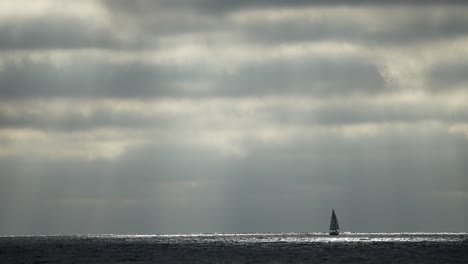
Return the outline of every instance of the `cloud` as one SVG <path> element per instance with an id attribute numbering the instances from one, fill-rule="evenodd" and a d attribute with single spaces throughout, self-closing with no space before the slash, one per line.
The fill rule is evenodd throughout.
<path id="1" fill-rule="evenodd" d="M 163 0 L 159 1 L 80 1 L 76 2 L 49 1 L 0 3 L 0 151 L 0 234 L 78 233 L 231 232 L 307 231 L 326 231 L 327 221 L 316 215 L 328 215 L 331 207 L 338 208 L 351 231 L 466 231 L 466 222 L 451 219 L 466 219 L 467 175 L 468 115 L 465 62 L 468 57 L 466 21 L 468 7 L 461 1 L 438 2 L 432 1 L 262 1 Z M 364 220 L 377 216 L 375 227 Z"/>
<path id="2" fill-rule="evenodd" d="M 27 49 L 31 50 L 38 49 L 66 49 L 107 48 L 117 48 L 124 47 L 126 44 L 116 36 L 112 34 L 111 30 L 100 25 L 90 25 L 89 22 L 82 18 L 59 16 L 40 16 L 42 17 L 23 18 L 19 17 L 17 18 L 3 19 L 0 28 L 0 50 L 7 50 Z"/>
<path id="3" fill-rule="evenodd" d="M 398 2 L 386 1 L 369 3 L 357 1 L 334 2 L 306 1 L 193 1 L 189 3 L 174 1 L 139 1 L 130 3 L 117 1 L 109 1 L 104 4 L 117 24 L 121 17 L 138 25 L 138 30 L 145 33 L 146 37 L 152 36 L 158 38 L 167 35 L 200 34 L 210 38 L 210 34 L 228 32 L 232 35 L 237 35 L 245 41 L 265 45 L 274 45 L 284 43 L 299 43 L 315 41 L 329 41 L 358 43 L 372 47 L 384 45 L 395 46 L 414 44 L 423 44 L 428 41 L 437 41 L 441 39 L 459 38 L 467 35 L 466 26 L 466 6 L 456 1 L 443 5 L 431 5 L 422 1 L 410 2 L 406 1 Z M 161 15 L 154 16 L 155 11 Z"/>
<path id="4" fill-rule="evenodd" d="M 16 19 L 8 18 L 0 31 L 5 52 L 0 73 L 0 94 L 6 98 L 51 97 L 87 97 L 92 96 L 118 98 L 200 97 L 294 95 L 378 94 L 388 92 L 390 87 L 405 90 L 414 83 L 422 90 L 426 72 L 423 66 L 416 76 L 410 74 L 417 64 L 428 65 L 417 60 L 427 60 L 428 54 L 413 54 L 416 45 L 430 45 L 439 40 L 462 39 L 467 33 L 462 25 L 466 24 L 463 7 L 443 6 L 402 8 L 397 5 L 390 8 L 337 7 L 320 7 L 316 9 L 264 9 L 241 10 L 217 19 L 188 10 L 169 10 L 167 16 L 144 15 L 144 9 L 165 13 L 156 7 L 181 4 L 173 2 L 140 2 L 123 4 L 123 9 L 141 13 L 119 22 L 120 11 L 112 12 L 113 5 L 119 6 L 118 2 L 107 3 L 99 14 L 106 14 L 105 19 L 93 19 L 100 22 L 90 28 L 84 17 L 44 16 Z M 393 52 L 408 59 L 393 61 Z M 397 45 L 397 51 L 389 50 L 387 44 Z M 66 57 L 65 61 L 55 62 L 55 57 Z M 440 50 L 434 54 L 443 57 Z M 42 59 L 30 59 L 37 55 Z M 97 53 L 95 49 L 107 51 Z M 163 26 L 153 27 L 153 23 Z M 136 47 L 144 48 L 144 53 Z M 40 52 L 44 48 L 49 53 Z"/>
<path id="5" fill-rule="evenodd" d="M 160 8 L 172 9 L 193 10 L 216 14 L 246 9 L 267 8 L 279 8 L 317 6 L 355 6 L 368 5 L 373 6 L 386 5 L 399 5 L 410 6 L 414 5 L 418 6 L 430 4 L 439 4 L 439 1 L 425 1 L 421 0 L 405 1 L 390 1 L 384 0 L 380 1 L 364 0 L 354 0 L 350 1 L 342 0 L 333 0 L 329 1 L 323 0 L 295 0 L 291 1 L 277 0 L 273 1 L 263 0 L 256 0 L 252 1 L 244 0 L 227 1 L 205 0 L 197 0 L 188 2 L 179 0 L 173 1 L 166 0 L 157 2 L 144 0 L 136 1 L 131 3 L 121 0 L 116 1 L 110 0 L 104 0 L 103 4 L 113 9 L 126 12 L 143 13 Z M 450 0 L 443 3 L 447 5 L 453 4 L 456 5 L 465 4 L 465 2 L 460 0 Z"/>
<path id="6" fill-rule="evenodd" d="M 264 45 L 273 45 L 281 43 L 289 43 L 319 41 L 329 41 L 358 43 L 366 45 L 398 45 L 467 36 L 465 8 L 460 1 L 450 1 L 443 6 L 437 5 L 419 5 L 423 2 L 416 1 L 409 7 L 402 2 L 372 1 L 371 5 L 365 1 L 346 1 L 345 5 L 339 1 L 334 2 L 308 1 L 219 1 L 182 1 L 138 1 L 130 3 L 126 1 L 103 1 L 101 5 L 85 5 L 87 12 L 81 13 L 68 11 L 61 15 L 54 9 L 44 10 L 48 15 L 38 14 L 4 17 L 0 29 L 0 48 L 4 50 L 31 49 L 128 49 L 132 50 L 156 48 L 160 40 L 172 35 L 200 34 L 209 40 L 211 34 L 225 33 L 253 43 L 260 43 Z M 304 4 L 305 8 L 296 9 Z M 224 13 L 225 9 L 233 12 Z M 450 3 L 457 5 L 446 5 Z"/>
<path id="7" fill-rule="evenodd" d="M 241 12 L 232 15 L 243 33 L 253 42 L 257 42 L 267 45 L 273 45 L 279 43 L 300 43 L 317 41 L 350 42 L 372 47 L 409 45 L 410 44 L 424 44 L 428 41 L 434 41 L 461 38 L 466 36 L 468 32 L 464 26 L 467 22 L 466 17 L 466 8 L 461 7 L 443 8 L 414 7 L 410 8 L 396 5 L 388 7 L 376 7 L 372 9 L 360 7 L 349 7 L 309 9 L 298 10 L 294 9 L 288 11 L 276 10 L 257 10 Z"/>
<path id="8" fill-rule="evenodd" d="M 206 147 L 226 156 L 236 157 L 246 157 L 250 155 L 250 145 L 259 143 L 280 145 L 289 144 L 297 137 L 315 138 L 330 134 L 345 138 L 369 138 L 378 137 L 390 130 L 413 129 L 416 134 L 419 127 L 431 129 L 437 127 L 448 133 L 461 136 L 468 135 L 464 127 L 468 122 L 468 109 L 465 102 L 468 95 L 464 93 L 431 94 L 422 92 L 403 94 L 399 92 L 390 94 L 350 96 L 306 97 L 301 96 L 239 97 L 140 99 L 120 99 L 104 100 L 99 98 L 93 99 L 41 99 L 13 100 L 0 105 L 0 140 L 4 145 L 0 154 L 6 156 L 47 156 L 53 158 L 115 159 L 136 145 L 152 143 L 165 145 L 180 144 Z"/>
<path id="9" fill-rule="evenodd" d="M 22 60 L 18 62 L 8 62 L 3 65 L 3 69 L 0 73 L 0 92 L 3 97 L 17 98 L 28 97 L 122 97 L 142 97 L 163 95 L 172 93 L 170 85 L 171 80 L 183 80 L 185 76 L 175 69 L 165 68 L 155 65 L 144 63 L 113 64 L 105 61 L 81 60 L 56 65 L 49 61 Z"/>
<path id="10" fill-rule="evenodd" d="M 377 66 L 364 60 L 362 61 L 358 58 L 343 58 L 338 60 L 334 60 L 326 58 L 303 58 L 305 59 L 271 61 L 266 63 L 260 63 L 248 65 L 242 68 L 233 75 L 228 77 L 227 85 L 220 84 L 221 87 L 227 87 L 225 92 L 235 94 L 244 94 L 259 95 L 296 93 L 303 94 L 332 94 L 339 93 L 343 94 L 364 93 L 377 93 L 385 91 L 385 82 L 381 75 Z"/>
<path id="11" fill-rule="evenodd" d="M 467 64 L 463 61 L 450 62 L 442 63 L 433 66 L 428 73 L 428 78 L 430 82 L 430 86 L 433 91 L 443 92 L 448 90 L 459 89 L 466 90 L 468 86 L 468 75 Z"/>
<path id="12" fill-rule="evenodd" d="M 136 62 L 123 64 L 98 61 L 89 61 L 78 60 L 66 63 L 55 65 L 49 62 L 24 60 L 19 62 L 10 62 L 3 65 L 3 69 L 0 73 L 0 92 L 3 97 L 20 98 L 52 96 L 57 97 L 109 97 L 113 98 L 126 97 L 146 98 L 172 96 L 190 97 L 207 96 L 235 96 L 289 94 L 332 94 L 342 92 L 346 94 L 361 93 L 377 93 L 385 91 L 385 82 L 376 66 L 369 62 L 356 58 L 350 58 L 338 60 L 316 57 L 310 57 L 302 60 L 273 60 L 265 62 L 244 64 L 234 72 L 228 74 L 207 69 L 199 69 L 167 64 L 156 64 Z M 213 83 L 200 91 L 191 84 L 204 79 Z M 183 87 L 183 83 L 189 83 L 187 89 Z"/>
<path id="13" fill-rule="evenodd" d="M 284 230 L 289 231 L 324 230 L 323 222 L 316 212 L 328 212 L 329 207 L 338 204 L 350 230 L 377 230 L 396 231 L 405 229 L 393 224 L 416 208 L 439 210 L 449 204 L 462 204 L 466 201 L 458 196 L 440 199 L 432 195 L 432 189 L 447 192 L 466 192 L 464 184 L 466 172 L 459 165 L 460 159 L 466 158 L 467 141 L 460 137 L 448 137 L 441 129 L 421 129 L 419 135 L 414 135 L 414 129 L 406 129 L 399 132 L 389 131 L 379 137 L 354 140 L 344 139 L 327 133 L 315 140 L 297 138 L 289 145 L 251 144 L 252 152 L 247 159 L 233 159 L 221 156 L 203 147 L 175 145 L 161 146 L 148 144 L 135 148 L 114 160 L 70 160 L 66 161 L 38 159 L 9 162 L 6 158 L 0 159 L 5 172 L 9 172 L 1 180 L 2 195 L 7 194 L 9 199 L 2 199 L 0 203 L 4 212 L 17 211 L 4 217 L 1 231 L 22 230 L 21 221 L 16 222 L 16 230 L 12 223 L 22 217 L 31 216 L 64 225 L 61 229 L 41 229 L 52 233 L 71 228 L 61 212 L 71 212 L 77 222 L 87 223 L 86 217 L 92 219 L 94 225 L 83 224 L 75 232 L 89 232 L 99 230 L 110 232 L 170 232 L 191 230 L 268 231 Z M 381 204 L 388 205 L 385 209 L 393 220 L 380 222 L 378 226 L 364 226 L 360 220 L 381 211 Z M 431 214 L 422 226 L 413 226 L 418 230 L 427 230 L 443 228 Z M 452 208 L 445 217 L 466 217 L 466 211 Z M 129 219 L 123 216 L 129 213 L 138 213 L 140 225 L 128 224 Z M 284 216 L 285 211 L 295 216 L 291 222 Z M 263 221 L 273 216 L 278 217 L 283 221 Z M 361 215 L 355 219 L 351 216 L 357 209 Z M 34 225 L 44 228 L 40 220 Z M 106 227 L 111 218 L 115 224 Z M 194 218 L 200 212 L 207 213 Z M 8 192 L 15 187 L 16 193 Z M 174 217 L 181 221 L 171 222 Z M 359 211 L 364 204 L 366 210 Z M 56 210 L 57 206 L 66 211 Z M 122 218 L 113 218 L 122 214 Z M 213 226 L 205 225 L 206 221 Z"/>
<path id="14" fill-rule="evenodd" d="M 116 111 L 112 108 L 96 106 L 89 111 L 80 111 L 80 102 L 70 102 L 69 106 L 73 105 L 76 109 L 64 109 L 58 111 L 45 107 L 28 105 L 28 110 L 20 107 L 13 109 L 4 109 L 0 110 L 0 128 L 35 129 L 49 131 L 66 131 L 70 132 L 112 127 L 121 129 L 128 128 L 145 128 L 153 126 L 167 126 L 171 123 L 170 117 L 151 113 L 147 114 L 143 108 L 141 112 L 131 111 Z"/>

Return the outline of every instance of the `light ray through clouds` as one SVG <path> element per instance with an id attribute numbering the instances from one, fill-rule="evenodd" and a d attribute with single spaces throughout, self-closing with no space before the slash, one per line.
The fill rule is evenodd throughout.
<path id="1" fill-rule="evenodd" d="M 245 232 L 323 231 L 327 226 L 329 208 L 339 209 L 344 230 L 367 232 L 372 231 L 426 231 L 449 232 L 468 231 L 468 86 L 468 33 L 467 28 L 468 6 L 462 1 L 431 2 L 415 1 L 164 1 L 68 1 L 0 1 L 0 198 L 0 234 Z"/>

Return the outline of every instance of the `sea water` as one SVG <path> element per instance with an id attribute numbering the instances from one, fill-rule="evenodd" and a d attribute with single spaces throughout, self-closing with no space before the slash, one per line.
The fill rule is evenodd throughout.
<path id="1" fill-rule="evenodd" d="M 62 236 L 8 236 L 0 237 L 0 263 L 468 263 L 468 233 L 345 233 L 338 236 L 330 236 L 325 233 L 260 233 L 258 234 L 182 234 L 160 235 L 84 235 Z"/>

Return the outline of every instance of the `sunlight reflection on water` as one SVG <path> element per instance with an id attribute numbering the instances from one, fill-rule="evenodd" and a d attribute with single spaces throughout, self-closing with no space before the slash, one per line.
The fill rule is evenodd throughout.
<path id="1" fill-rule="evenodd" d="M 0 237 L 0 263 L 144 263 L 336 263 L 468 263 L 468 233 L 352 233 L 344 232 L 338 236 L 330 236 L 326 233 L 262 233 L 240 234 L 209 234 L 119 235 L 108 234 L 102 235 L 41 236 L 10 236 Z"/>
<path id="2" fill-rule="evenodd" d="M 338 236 L 331 236 L 326 233 L 255 233 L 237 234 L 233 233 L 221 234 L 216 233 L 210 234 L 203 234 L 199 233 L 191 234 L 134 235 L 83 235 L 79 237 L 110 239 L 120 238 L 131 241 L 148 240 L 155 240 L 167 243 L 207 243 L 205 242 L 238 243 L 350 243 L 397 242 L 462 242 L 468 239 L 468 233 L 353 233 L 345 232 Z"/>

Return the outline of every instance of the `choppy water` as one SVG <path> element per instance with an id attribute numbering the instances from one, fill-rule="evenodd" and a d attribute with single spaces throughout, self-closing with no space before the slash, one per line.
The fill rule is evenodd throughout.
<path id="1" fill-rule="evenodd" d="M 337 237 L 331 237 L 324 233 L 270 233 L 268 234 L 185 234 L 163 235 L 88 235 L 66 236 L 20 236 L 0 237 L 0 263 L 468 263 L 468 233 L 455 234 L 402 233 L 396 234 L 374 233 L 346 233 Z"/>

